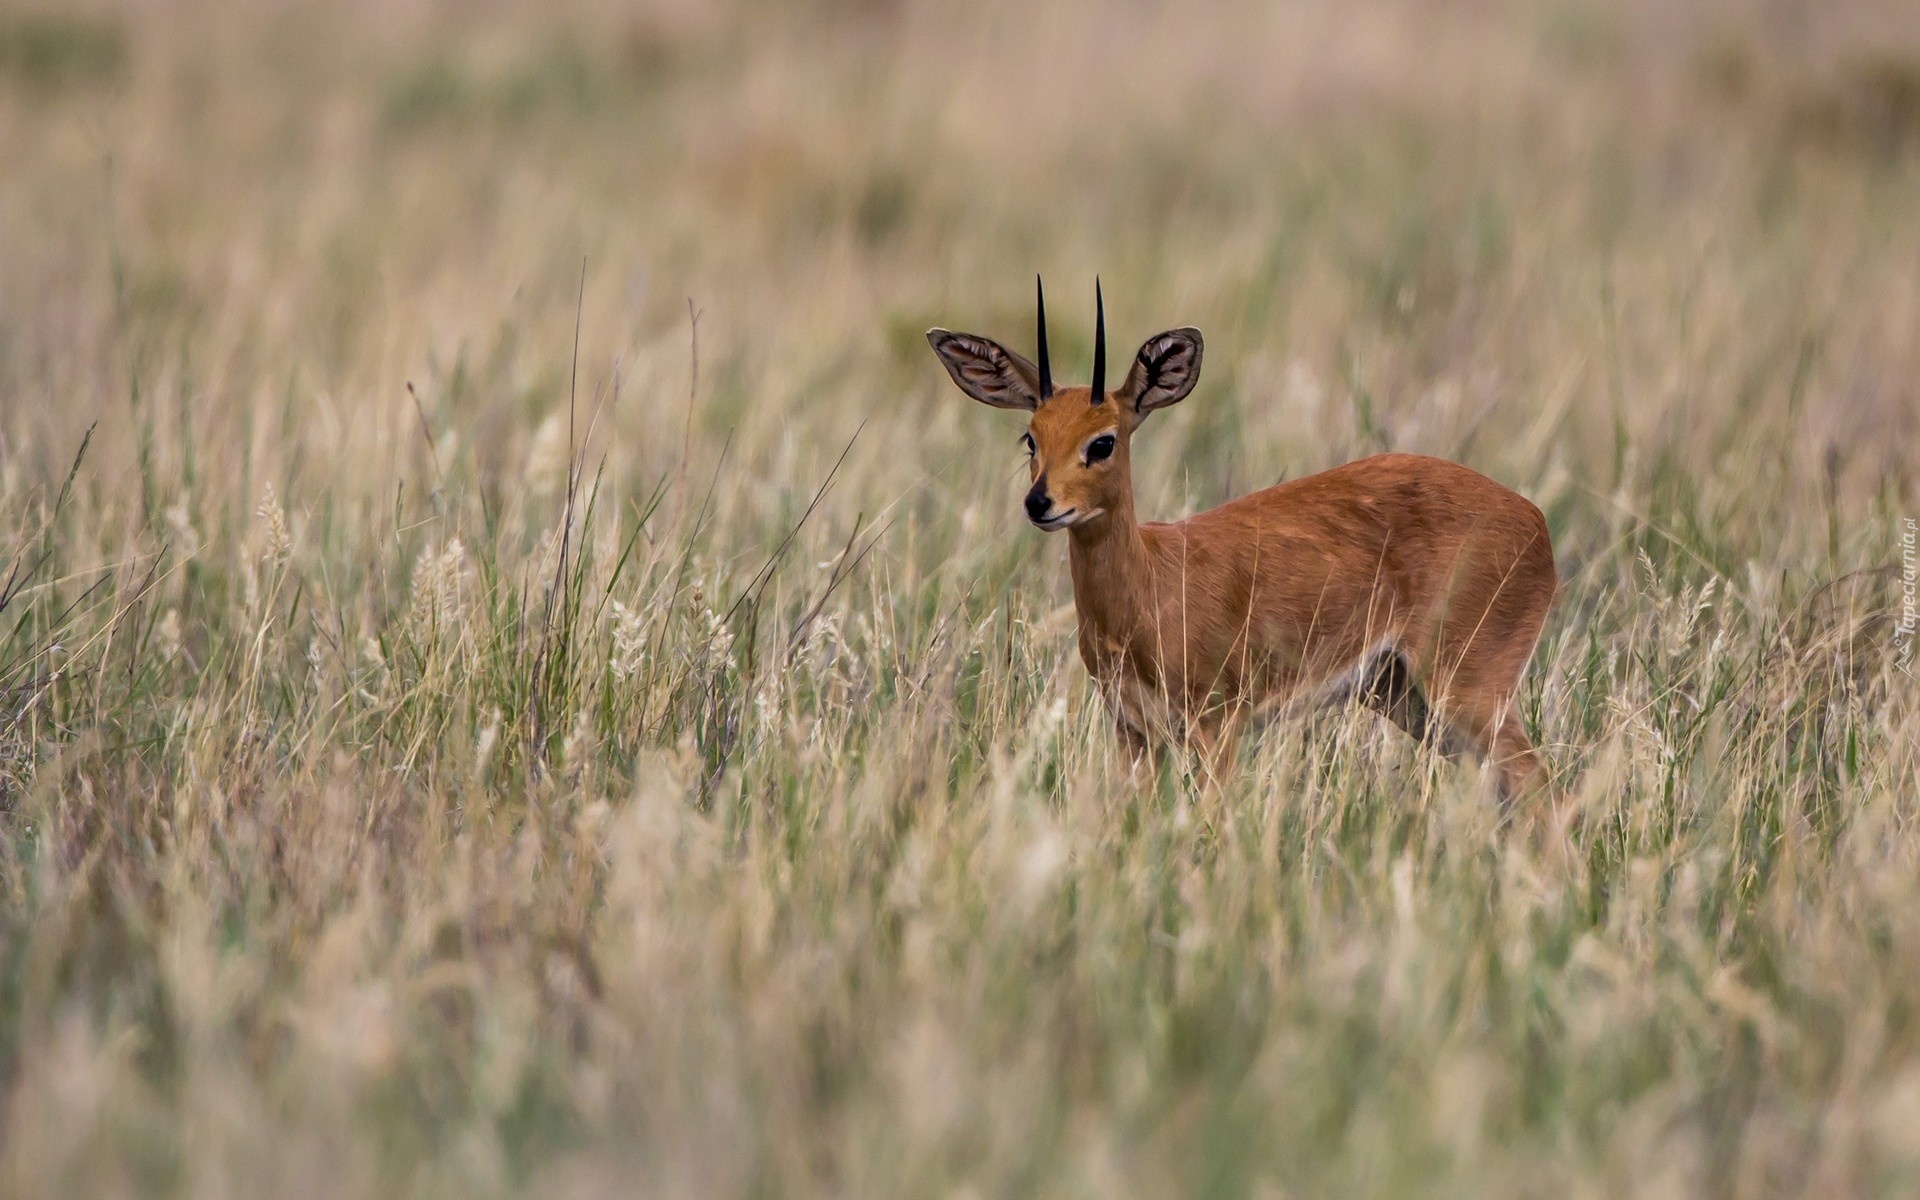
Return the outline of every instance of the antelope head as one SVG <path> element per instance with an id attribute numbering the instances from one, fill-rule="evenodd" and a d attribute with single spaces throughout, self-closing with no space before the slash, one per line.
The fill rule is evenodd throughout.
<path id="1" fill-rule="evenodd" d="M 1119 389 L 1106 390 L 1104 305 L 1097 280 L 1095 351 L 1091 386 L 1054 387 L 1049 360 L 1043 290 L 1036 279 L 1038 365 L 990 339 L 934 328 L 926 337 L 960 390 L 983 404 L 1030 412 L 1028 427 L 1021 440 L 1029 458 L 1031 485 L 1024 502 L 1026 517 L 1045 532 L 1096 522 L 1121 508 L 1131 513 L 1130 438 L 1151 411 L 1182 401 L 1197 383 L 1203 350 L 1201 333 L 1190 326 L 1169 330 L 1146 340 Z"/>

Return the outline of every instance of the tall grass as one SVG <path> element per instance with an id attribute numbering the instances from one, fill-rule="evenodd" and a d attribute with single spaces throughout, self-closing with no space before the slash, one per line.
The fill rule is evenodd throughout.
<path id="1" fill-rule="evenodd" d="M 1908 1195 L 1920 1182 L 1920 694 L 1898 661 L 1903 521 L 1919 515 L 1920 30 L 1895 0 L 1820 6 L 1603 4 L 853 5 L 441 6 L 402 4 L 0 8 L 0 563 L 0 1188 L 10 1195 Z M 1141 510 L 1170 516 L 1387 447 L 1456 456 L 1536 498 L 1551 521 L 1565 585 L 1522 696 L 1525 716 L 1582 810 L 1579 829 L 1545 845 L 1503 830 L 1485 779 L 1425 755 L 1362 713 L 1328 712 L 1265 730 L 1222 791 L 1127 783 L 1077 657 L 1062 545 L 1022 528 L 1017 425 L 952 393 L 919 336 L 933 322 L 1021 340 L 1033 271 L 1056 281 L 1055 363 L 1084 373 L 1092 318 L 1063 300 L 1102 272 L 1119 342 L 1193 322 L 1210 341 L 1200 390 L 1142 433 Z"/>

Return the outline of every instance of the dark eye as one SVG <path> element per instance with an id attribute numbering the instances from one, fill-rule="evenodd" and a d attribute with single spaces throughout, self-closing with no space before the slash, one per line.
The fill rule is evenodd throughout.
<path id="1" fill-rule="evenodd" d="M 1020 443 L 1030 458 L 1037 453 L 1036 445 L 1030 434 L 1023 434 L 1021 434 Z"/>
<path id="2" fill-rule="evenodd" d="M 1115 435 L 1108 434 L 1097 437 L 1090 442 L 1086 449 L 1086 462 L 1090 464 L 1105 460 L 1111 456 L 1115 447 Z"/>

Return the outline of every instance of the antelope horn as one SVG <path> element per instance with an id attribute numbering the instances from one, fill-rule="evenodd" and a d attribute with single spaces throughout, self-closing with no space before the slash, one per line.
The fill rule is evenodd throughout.
<path id="1" fill-rule="evenodd" d="M 1044 292 L 1041 278 L 1037 273 L 1036 280 L 1037 329 L 1040 394 L 1042 401 L 1053 394 L 1053 385 L 1051 376 L 1044 302 Z"/>
<path id="2" fill-rule="evenodd" d="M 1098 277 L 1096 277 L 1096 327 L 1091 397 L 1091 403 L 1096 404 L 1102 403 L 1106 397 L 1104 387 L 1106 360 L 1106 344 L 1104 324 L 1104 306 Z"/>

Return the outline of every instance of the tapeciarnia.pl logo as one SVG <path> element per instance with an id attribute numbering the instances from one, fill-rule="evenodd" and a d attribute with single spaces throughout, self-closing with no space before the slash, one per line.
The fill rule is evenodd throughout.
<path id="1" fill-rule="evenodd" d="M 1913 672 L 1914 636 L 1920 617 L 1920 561 L 1916 554 L 1916 519 L 1907 517 L 1903 523 L 1901 542 L 1901 613 L 1895 628 L 1895 666 L 1910 677 Z"/>

